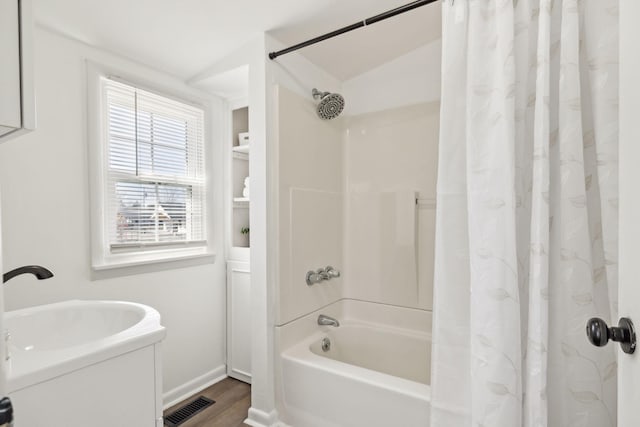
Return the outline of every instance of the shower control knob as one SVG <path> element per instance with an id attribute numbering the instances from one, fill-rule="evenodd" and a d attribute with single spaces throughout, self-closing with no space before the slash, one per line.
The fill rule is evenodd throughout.
<path id="1" fill-rule="evenodd" d="M 330 279 L 332 278 L 336 278 L 340 277 L 340 271 L 337 270 L 331 266 L 327 266 L 324 270 L 324 271 Z"/>
<path id="2" fill-rule="evenodd" d="M 619 321 L 618 327 L 608 327 L 605 321 L 599 318 L 593 318 L 589 319 L 586 326 L 586 330 L 589 341 L 596 346 L 601 347 L 607 344 L 609 340 L 615 341 L 620 343 L 622 350 L 626 353 L 630 354 L 634 353 L 636 346 L 636 336 L 634 327 L 632 321 L 628 318 L 622 317 Z"/>

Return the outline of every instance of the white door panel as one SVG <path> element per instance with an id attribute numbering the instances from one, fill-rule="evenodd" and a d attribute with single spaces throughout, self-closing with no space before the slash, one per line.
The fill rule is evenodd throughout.
<path id="1" fill-rule="evenodd" d="M 640 325 L 640 143 L 640 55 L 638 49 L 640 41 L 640 0 L 620 0 L 620 183 L 619 206 L 620 211 L 619 286 L 620 316 L 630 317 L 637 327 Z M 638 425 L 637 407 L 640 400 L 640 350 L 631 356 L 619 350 L 618 383 L 618 427 L 634 427 Z"/>

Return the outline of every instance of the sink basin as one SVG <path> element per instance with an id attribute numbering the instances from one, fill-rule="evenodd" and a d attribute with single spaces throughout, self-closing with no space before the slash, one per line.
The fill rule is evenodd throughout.
<path id="1" fill-rule="evenodd" d="M 10 343 L 10 350 L 34 351 L 56 350 L 94 342 L 122 332 L 136 325 L 144 319 L 146 312 L 145 308 L 138 305 L 117 302 L 101 303 L 84 302 L 83 304 L 74 304 L 64 303 L 45 306 L 8 313 L 6 317 L 5 326 L 11 334 Z"/>
<path id="2" fill-rule="evenodd" d="M 59 303 L 32 307 L 5 313 L 5 328 L 10 332 L 9 349 L 11 357 L 8 364 L 8 385 L 10 390 L 15 390 L 107 359 L 161 341 L 165 335 L 164 327 L 160 325 L 160 315 L 155 309 L 141 304 L 118 301 L 86 301 L 74 300 Z"/>

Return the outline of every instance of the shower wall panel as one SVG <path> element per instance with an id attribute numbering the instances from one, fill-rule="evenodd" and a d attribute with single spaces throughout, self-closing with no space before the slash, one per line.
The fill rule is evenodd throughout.
<path id="1" fill-rule="evenodd" d="M 342 270 L 343 254 L 343 149 L 341 120 L 324 121 L 319 119 L 315 111 L 315 104 L 311 96 L 306 98 L 279 85 L 277 89 L 278 137 L 278 238 L 279 249 L 278 298 L 279 304 L 276 316 L 276 324 L 283 324 L 340 299 L 343 293 L 343 278 L 338 278 L 310 286 L 305 283 L 305 272 L 330 265 Z"/>
<path id="2" fill-rule="evenodd" d="M 345 191 L 345 297 L 422 309 L 432 310 L 433 256 L 439 115 L 439 102 L 432 102 L 397 108 L 350 117 L 346 125 L 345 142 L 345 166 L 346 170 Z"/>

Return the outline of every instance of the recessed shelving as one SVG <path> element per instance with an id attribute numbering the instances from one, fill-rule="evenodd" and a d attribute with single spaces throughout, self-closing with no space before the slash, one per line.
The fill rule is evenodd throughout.
<path id="1" fill-rule="evenodd" d="M 245 160 L 249 161 L 249 145 L 241 145 L 237 146 L 233 146 L 232 149 L 232 154 L 235 159 Z"/>
<path id="2" fill-rule="evenodd" d="M 243 107 L 232 110 L 231 137 L 230 145 L 232 161 L 231 162 L 231 181 L 230 185 L 231 205 L 231 248 L 248 248 L 250 243 L 249 233 L 242 231 L 249 228 L 250 217 L 249 212 L 250 205 L 249 198 L 244 196 L 248 194 L 249 159 L 250 145 L 244 142 L 248 141 L 249 121 L 249 112 L 247 107 Z"/>
<path id="3" fill-rule="evenodd" d="M 249 198 L 241 197 L 235 197 L 233 200 L 234 204 L 234 208 L 249 208 L 250 199 Z"/>
<path id="4" fill-rule="evenodd" d="M 237 145 L 239 146 L 234 146 L 233 145 L 232 150 L 237 153 L 241 153 L 248 154 L 249 152 L 249 145 Z"/>

